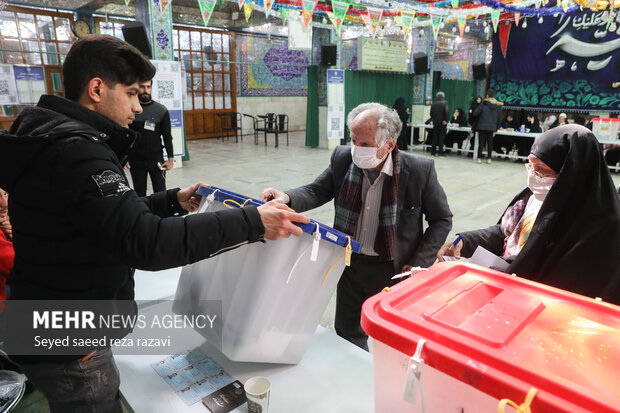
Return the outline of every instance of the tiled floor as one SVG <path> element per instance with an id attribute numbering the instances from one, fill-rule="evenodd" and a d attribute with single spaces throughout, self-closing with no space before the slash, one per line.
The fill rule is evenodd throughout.
<path id="1" fill-rule="evenodd" d="M 330 150 L 304 147 L 305 132 L 291 133 L 289 146 L 281 139 L 279 148 L 274 148 L 273 137 L 269 137 L 269 145 L 265 146 L 261 136 L 258 145 L 254 145 L 253 136 L 245 136 L 243 142 L 235 143 L 234 138 L 229 140 L 217 139 L 187 141 L 191 160 L 184 163 L 183 167 L 169 172 L 167 180 L 169 187 L 186 187 L 197 182 L 207 183 L 249 196 L 257 197 L 264 188 L 271 186 L 281 189 L 287 189 L 310 182 L 327 167 L 331 154 Z M 526 184 L 526 172 L 523 164 L 508 160 L 493 160 L 492 164 L 475 164 L 469 157 L 452 154 L 444 158 L 434 158 L 439 179 L 447 194 L 449 204 L 454 215 L 452 235 L 460 231 L 485 227 L 495 223 L 508 203 Z M 329 225 L 333 224 L 333 204 L 329 203 L 315 210 L 307 212 L 308 216 Z M 45 412 L 39 399 L 28 397 L 16 411 L 32 413 Z M 335 300 L 332 299 L 321 321 L 322 325 L 333 328 Z M 413 153 L 423 156 L 430 156 L 425 152 L 413 149 Z M 616 185 L 620 184 L 620 175 L 613 174 Z"/>

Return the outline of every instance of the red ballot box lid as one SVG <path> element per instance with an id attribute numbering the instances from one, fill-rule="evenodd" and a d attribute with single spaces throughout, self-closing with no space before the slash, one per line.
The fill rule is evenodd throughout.
<path id="1" fill-rule="evenodd" d="M 408 356 L 413 356 L 419 339 L 427 340 L 421 352 L 425 364 L 499 399 L 521 400 L 532 387 L 538 390 L 532 405 L 532 412 L 579 411 L 606 412 L 620 412 L 620 307 L 475 265 L 451 262 L 438 264 L 368 299 L 362 309 L 362 327 L 372 337 Z"/>

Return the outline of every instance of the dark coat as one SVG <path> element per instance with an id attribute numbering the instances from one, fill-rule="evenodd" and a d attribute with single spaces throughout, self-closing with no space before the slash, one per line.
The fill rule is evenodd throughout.
<path id="1" fill-rule="evenodd" d="M 401 165 L 398 188 L 396 236 L 394 246 L 394 268 L 398 273 L 404 264 L 427 267 L 433 264 L 437 252 L 445 240 L 452 226 L 452 217 L 443 188 L 439 184 L 433 162 L 430 158 L 399 152 Z M 313 183 L 286 191 L 291 200 L 290 206 L 296 211 L 301 212 L 316 208 L 339 196 L 341 187 L 352 160 L 350 146 L 339 146 L 333 152 L 329 166 Z M 428 228 L 423 231 L 423 216 L 428 221 Z"/>
<path id="2" fill-rule="evenodd" d="M 502 116 L 502 103 L 493 98 L 485 98 L 481 104 L 473 111 L 473 116 L 476 120 L 476 125 L 475 129 L 481 131 L 492 131 L 494 132 L 498 130 L 501 124 Z"/>
<path id="3" fill-rule="evenodd" d="M 0 171 L 0 186 L 10 193 L 9 205 L 15 248 L 15 264 L 9 281 L 13 299 L 88 300 L 134 299 L 133 269 L 158 270 L 180 266 L 206 258 L 220 249 L 261 238 L 264 230 L 258 211 L 254 208 L 233 209 L 221 212 L 175 217 L 184 213 L 177 200 L 178 188 L 140 199 L 129 186 L 124 174 L 121 160 L 135 139 L 135 133 L 118 125 L 106 117 L 69 100 L 55 96 L 43 95 L 37 106 L 24 108 L 10 130 L 17 138 L 0 135 L 0 152 L 12 155 L 6 158 Z M 64 138 L 52 139 L 50 133 L 61 128 L 67 129 Z"/>
<path id="4" fill-rule="evenodd" d="M 431 105 L 430 114 L 433 121 L 433 125 L 436 126 L 441 125 L 443 121 L 448 122 L 450 119 L 449 106 L 447 100 L 437 100 Z"/>

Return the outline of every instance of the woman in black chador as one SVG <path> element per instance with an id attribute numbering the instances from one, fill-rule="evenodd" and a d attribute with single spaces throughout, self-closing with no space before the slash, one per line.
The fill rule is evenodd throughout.
<path id="1" fill-rule="evenodd" d="M 488 228 L 461 233 L 462 241 L 448 252 L 449 243 L 445 244 L 438 253 L 439 261 L 443 255 L 471 256 L 478 245 L 505 259 L 509 264 L 505 272 L 591 297 L 600 297 L 605 301 L 620 305 L 620 202 L 598 141 L 591 131 L 582 126 L 571 124 L 552 129 L 536 137 L 529 156 L 527 187 L 514 198 L 497 224 Z"/>

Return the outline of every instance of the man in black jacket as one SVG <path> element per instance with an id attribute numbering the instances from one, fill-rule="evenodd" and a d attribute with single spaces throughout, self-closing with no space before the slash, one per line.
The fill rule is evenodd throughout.
<path id="1" fill-rule="evenodd" d="M 482 151 L 485 144 L 487 149 L 487 163 L 490 164 L 491 160 L 493 144 L 493 137 L 495 133 L 500 126 L 502 118 L 501 119 L 502 112 L 501 108 L 503 104 L 495 99 L 495 91 L 492 89 L 488 89 L 486 97 L 482 103 L 474 110 L 473 117 L 476 121 L 476 129 L 478 132 L 478 142 L 477 163 L 481 163 Z"/>
<path id="2" fill-rule="evenodd" d="M 165 179 L 165 171 L 172 169 L 174 156 L 171 129 L 170 115 L 165 106 L 152 100 L 152 80 L 140 83 L 138 96 L 142 107 L 142 113 L 137 114 L 134 121 L 129 127 L 134 131 L 138 132 L 139 136 L 134 147 L 130 152 L 127 166 L 130 170 L 134 188 L 139 196 L 145 196 L 147 188 L 147 173 L 150 177 L 154 193 L 166 190 Z M 166 150 L 167 160 L 163 160 L 162 148 Z"/>
<path id="3" fill-rule="evenodd" d="M 444 151 L 444 142 L 447 130 L 447 125 L 450 118 L 448 102 L 445 99 L 445 94 L 442 92 L 438 92 L 436 96 L 436 101 L 431 106 L 430 115 L 433 121 L 433 127 L 431 151 L 431 155 L 445 156 Z"/>
<path id="4" fill-rule="evenodd" d="M 308 222 L 307 218 L 282 205 L 271 203 L 258 207 L 251 207 L 180 217 L 198 208 L 197 184 L 184 190 L 173 189 L 141 199 L 129 187 L 122 170 L 128 151 L 137 136 L 127 127 L 141 110 L 137 95 L 139 82 L 152 78 L 156 69 L 138 50 L 119 39 L 105 35 L 89 35 L 74 43 L 63 65 L 64 85 L 67 99 L 49 95 L 42 96 L 37 106 L 24 108 L 9 131 L 19 138 L 0 137 L 0 153 L 10 153 L 0 169 L 0 186 L 10 192 L 9 209 L 13 227 L 15 261 L 10 280 L 11 300 L 134 300 L 133 268 L 157 270 L 183 265 L 207 258 L 220 249 L 244 243 L 302 233 L 291 221 Z M 30 381 L 47 396 L 52 412 L 120 412 L 119 375 L 108 347 L 70 358 L 49 356 L 43 359 L 25 355 L 16 358 Z"/>

